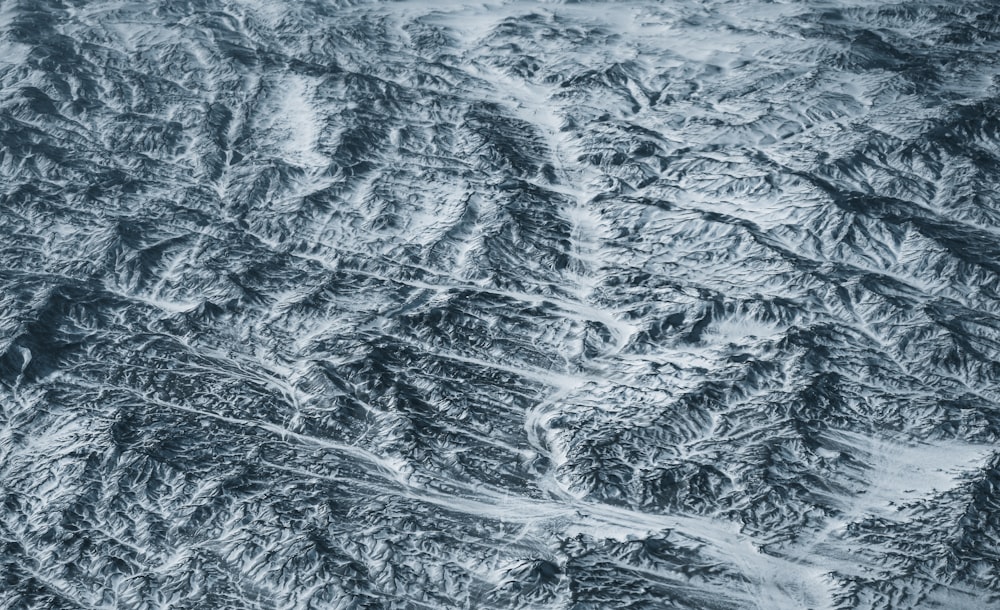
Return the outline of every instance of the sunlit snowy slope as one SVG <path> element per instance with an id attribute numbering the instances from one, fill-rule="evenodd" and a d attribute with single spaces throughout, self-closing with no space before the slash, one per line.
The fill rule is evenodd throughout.
<path id="1" fill-rule="evenodd" d="M 996 0 L 937 2 L 717 0 L 594 2 L 85 1 L 1 0 L 0 5 L 0 609 L 570 608 L 575 609 L 990 609 L 1000 607 L 1000 7 Z"/>

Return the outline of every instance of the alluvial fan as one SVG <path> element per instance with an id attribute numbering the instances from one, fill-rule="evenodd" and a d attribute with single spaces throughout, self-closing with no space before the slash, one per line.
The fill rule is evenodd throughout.
<path id="1" fill-rule="evenodd" d="M 719 0 L 596 2 L 200 0 L 162 2 L 5 0 L 0 8 L 0 609 L 610 608 L 756 609 L 1000 608 L 1000 6 L 993 0 L 938 2 Z"/>

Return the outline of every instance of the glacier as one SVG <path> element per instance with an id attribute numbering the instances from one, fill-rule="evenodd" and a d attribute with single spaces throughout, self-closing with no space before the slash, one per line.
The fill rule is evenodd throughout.
<path id="1" fill-rule="evenodd" d="M 6 0 L 0 8 L 0 609 L 344 609 L 363 608 L 1000 609 L 1000 8 L 994 0 L 800 0 L 554 1 L 192 0 L 158 3 L 118 0 Z"/>

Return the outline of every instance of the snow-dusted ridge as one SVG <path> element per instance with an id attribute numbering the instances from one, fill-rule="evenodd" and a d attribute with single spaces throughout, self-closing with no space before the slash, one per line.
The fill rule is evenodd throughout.
<path id="1" fill-rule="evenodd" d="M 993 1 L 925 2 L 698 0 L 687 2 L 105 2 L 9 0 L 0 11 L 0 608 L 672 608 L 699 609 L 994 608 L 1000 606 L 1000 368 L 1000 12 Z"/>

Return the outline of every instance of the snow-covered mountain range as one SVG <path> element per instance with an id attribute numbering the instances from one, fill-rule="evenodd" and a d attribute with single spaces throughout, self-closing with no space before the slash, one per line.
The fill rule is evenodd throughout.
<path id="1" fill-rule="evenodd" d="M 389 608 L 1000 609 L 1000 7 L 996 2 L 703 0 L 596 2 L 194 0 L 170 2 L 3 0 L 0 17 L 0 609 L 265 609 Z"/>

